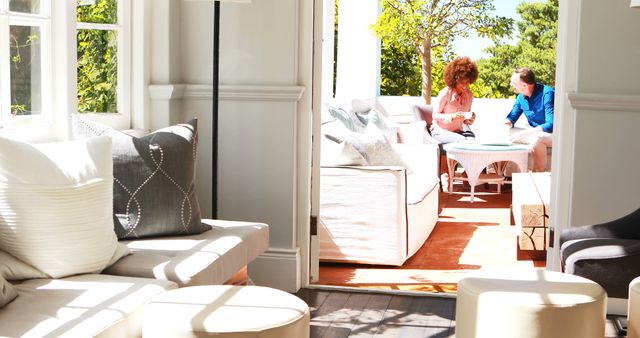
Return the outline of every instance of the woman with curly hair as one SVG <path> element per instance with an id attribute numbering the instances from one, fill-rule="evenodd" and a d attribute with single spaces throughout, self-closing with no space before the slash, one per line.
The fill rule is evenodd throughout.
<path id="1" fill-rule="evenodd" d="M 458 57 L 448 64 L 445 70 L 444 76 L 444 80 L 447 87 L 441 90 L 438 96 L 439 105 L 433 114 L 433 118 L 434 122 L 431 126 L 431 134 L 434 138 L 442 143 L 449 143 L 475 137 L 469 126 L 475 121 L 475 113 L 471 112 L 471 107 L 473 99 L 473 94 L 468 87 L 478 79 L 478 71 L 477 64 L 467 56 L 463 57 Z"/>

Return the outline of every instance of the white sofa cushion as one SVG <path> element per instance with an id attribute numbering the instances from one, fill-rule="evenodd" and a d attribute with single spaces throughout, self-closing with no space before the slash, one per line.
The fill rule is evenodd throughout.
<path id="1" fill-rule="evenodd" d="M 111 142 L 108 137 L 97 137 L 84 140 L 43 144 L 30 144 L 0 137 L 0 249 L 53 278 L 57 278 L 82 273 L 99 272 L 109 264 L 127 253 L 127 249 L 119 245 L 113 229 L 112 206 L 112 188 L 113 184 Z M 41 276 L 22 276 L 35 279 Z"/>
<path id="2" fill-rule="evenodd" d="M 14 285 L 19 296 L 0 311 L 0 336 L 9 337 L 141 337 L 141 321 L 143 308 L 153 297 L 177 286 L 173 282 L 127 277 L 91 274 L 70 277 L 62 279 L 33 279 Z"/>
<path id="3" fill-rule="evenodd" d="M 0 308 L 4 307 L 6 305 L 16 298 L 17 297 L 17 293 L 13 286 L 8 282 L 1 276 L 0 277 Z"/>
<path id="4" fill-rule="evenodd" d="M 328 135 L 339 143 L 344 143 L 357 151 L 365 161 L 366 165 L 393 166 L 401 166 L 411 170 L 407 164 L 400 156 L 395 149 L 394 146 L 375 123 L 369 123 L 365 128 L 364 132 L 360 133 L 350 131 L 343 127 L 331 128 L 330 130 L 328 126 L 322 126 L 325 128 L 324 135 Z M 344 158 L 344 148 L 342 154 Z"/>
<path id="5" fill-rule="evenodd" d="M 269 233 L 267 224 L 203 219 L 213 229 L 197 235 L 154 238 L 136 240 L 123 242 L 134 253 L 122 259 L 107 269 L 104 273 L 119 275 L 152 278 L 174 281 L 181 286 L 221 284 L 267 249 L 269 245 Z"/>

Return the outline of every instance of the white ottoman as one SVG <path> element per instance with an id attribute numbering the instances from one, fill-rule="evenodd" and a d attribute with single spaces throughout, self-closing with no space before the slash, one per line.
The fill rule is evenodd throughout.
<path id="1" fill-rule="evenodd" d="M 628 311 L 627 338 L 640 338 L 640 276 L 631 281 L 629 288 Z"/>
<path id="2" fill-rule="evenodd" d="M 202 337 L 247 338 L 252 337 L 269 338 L 292 337 L 308 338 L 310 331 L 310 318 L 309 309 L 306 303 L 294 295 L 272 288 L 252 286 L 210 285 L 187 287 L 173 290 L 155 297 L 145 308 L 143 322 L 143 337 Z"/>
<path id="3" fill-rule="evenodd" d="M 484 337 L 499 338 L 600 338 L 604 337 L 606 309 L 606 293 L 597 283 L 581 277 L 552 271 L 532 270 L 488 271 L 465 278 L 459 281 L 456 308 L 456 338 Z"/>

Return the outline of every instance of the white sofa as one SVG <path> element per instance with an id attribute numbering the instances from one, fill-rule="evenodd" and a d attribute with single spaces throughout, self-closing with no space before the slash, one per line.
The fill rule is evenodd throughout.
<path id="1" fill-rule="evenodd" d="M 57 279 L 34 279 L 11 282 L 18 293 L 18 297 L 0 310 L 0 336 L 5 337 L 140 337 L 142 312 L 145 306 L 153 297 L 170 289 L 184 286 L 214 284 L 222 284 L 268 248 L 268 228 L 267 224 L 214 220 L 202 220 L 212 226 L 211 230 L 198 235 L 143 239 L 124 242 L 133 253 L 124 257 L 100 274 L 86 274 Z M 10 275 L 16 272 L 6 271 L 10 264 L 4 260 L 0 264 L 0 273 Z"/>
<path id="2" fill-rule="evenodd" d="M 438 218 L 438 210 L 437 145 L 425 144 L 423 145 L 398 145 L 403 157 L 410 163 L 411 173 L 404 166 L 321 167 L 321 173 L 319 230 L 320 245 L 320 259 L 325 261 L 346 262 L 400 266 L 422 246 L 435 226 Z"/>
<path id="3" fill-rule="evenodd" d="M 323 138 L 322 163 L 320 171 L 320 202 L 318 232 L 320 243 L 320 260 L 325 261 L 388 265 L 401 265 L 423 245 L 435 226 L 438 218 L 438 207 L 439 180 L 437 175 L 438 161 L 438 146 L 434 144 L 424 144 L 420 135 L 419 141 L 408 144 L 394 144 L 393 147 L 400 156 L 405 165 L 337 165 L 327 164 L 324 159 L 331 156 L 326 148 L 331 148 L 331 143 Z M 369 104 L 388 116 L 389 120 L 407 122 L 411 119 L 410 102 L 401 102 L 399 107 L 392 102 L 381 102 L 377 98 L 368 100 Z M 417 131 L 423 133 L 424 125 Z"/>
<path id="4" fill-rule="evenodd" d="M 141 337 L 141 314 L 146 304 L 155 296 L 175 287 L 224 283 L 268 248 L 269 234 L 267 224 L 202 219 L 195 196 L 195 165 L 197 140 L 196 121 L 161 129 L 138 139 L 114 130 L 109 136 L 102 135 L 67 141 L 36 144 L 0 137 L 0 337 Z M 124 217 L 133 236 L 120 236 L 128 239 L 118 242 L 117 230 L 122 226 L 118 216 Z M 118 186 L 131 194 L 119 199 L 114 192 Z M 120 202 L 126 205 L 125 216 L 116 211 Z M 117 143 L 115 137 L 126 138 Z"/>

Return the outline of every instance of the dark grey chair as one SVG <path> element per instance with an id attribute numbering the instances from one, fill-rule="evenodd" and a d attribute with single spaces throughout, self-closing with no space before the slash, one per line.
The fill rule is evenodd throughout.
<path id="1" fill-rule="evenodd" d="M 640 275 L 640 208 L 635 211 L 618 219 L 600 224 L 569 228 L 562 231 L 560 238 L 560 251 L 562 267 L 564 272 L 581 276 L 597 282 L 604 288 L 610 298 L 628 298 L 628 290 L 630 282 L 636 277 Z"/>

